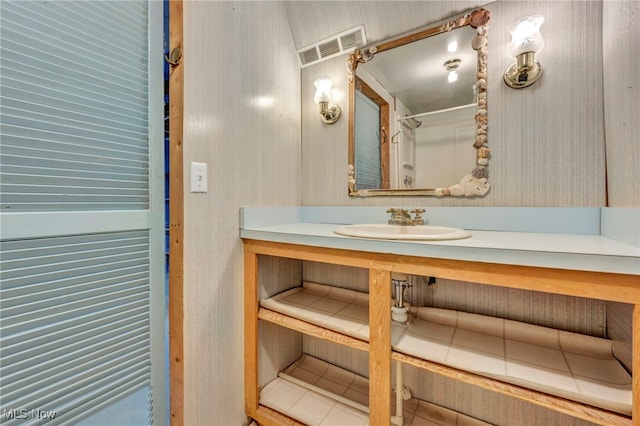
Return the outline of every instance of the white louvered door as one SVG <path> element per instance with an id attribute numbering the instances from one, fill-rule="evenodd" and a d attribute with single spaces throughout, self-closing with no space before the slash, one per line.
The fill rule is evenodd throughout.
<path id="1" fill-rule="evenodd" d="M 41 1 L 1 0 L 0 9 L 0 424 L 75 424 L 134 394 L 148 395 L 142 405 L 148 423 L 166 424 L 164 301 L 165 292 L 164 253 L 164 216 L 162 1 Z M 118 419 L 105 417 L 104 424 L 126 424 L 126 413 Z"/>

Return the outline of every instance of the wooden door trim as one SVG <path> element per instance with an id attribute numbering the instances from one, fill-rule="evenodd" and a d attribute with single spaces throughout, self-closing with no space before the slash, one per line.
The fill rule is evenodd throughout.
<path id="1" fill-rule="evenodd" d="M 169 88 L 169 177 L 169 217 L 170 224 L 169 235 L 170 239 L 169 250 L 169 331 L 170 421 L 172 426 L 182 426 L 184 422 L 184 385 L 183 326 L 184 311 L 183 288 L 184 271 L 183 258 L 184 215 L 183 170 L 183 117 L 184 97 L 183 34 L 183 0 L 170 0 L 169 5 L 169 54 L 178 48 L 180 53 L 178 61 L 170 65 Z"/>

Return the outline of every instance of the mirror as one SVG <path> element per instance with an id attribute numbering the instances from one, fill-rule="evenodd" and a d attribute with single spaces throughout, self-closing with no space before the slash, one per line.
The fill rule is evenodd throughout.
<path id="1" fill-rule="evenodd" d="M 348 188 L 350 196 L 361 197 L 389 195 L 482 196 L 489 192 L 488 174 L 489 152 L 487 134 L 487 38 L 489 11 L 481 8 L 451 19 L 438 25 L 355 51 L 349 58 L 349 149 Z"/>

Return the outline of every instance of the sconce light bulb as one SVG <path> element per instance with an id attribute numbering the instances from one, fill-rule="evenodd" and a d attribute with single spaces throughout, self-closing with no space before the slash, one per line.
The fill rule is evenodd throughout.
<path id="1" fill-rule="evenodd" d="M 320 78 L 315 81 L 314 85 L 316 88 L 314 99 L 315 103 L 320 104 L 320 102 L 331 102 L 333 98 L 332 89 L 333 84 L 331 80 L 327 78 Z"/>
<path id="2" fill-rule="evenodd" d="M 538 52 L 544 47 L 544 40 L 540 32 L 540 28 L 544 21 L 544 17 L 538 15 L 536 16 L 528 16 L 520 19 L 512 26 L 511 33 L 512 40 L 510 45 L 509 52 L 512 57 L 516 57 L 522 53 L 531 52 Z"/>
<path id="3" fill-rule="evenodd" d="M 523 39 L 534 33 L 538 31 L 534 22 L 529 19 L 525 18 L 518 21 L 515 28 L 513 32 L 513 36 L 518 39 Z"/>
<path id="4" fill-rule="evenodd" d="M 448 49 L 447 47 L 448 52 L 453 53 L 457 51 L 458 46 L 457 41 L 453 41 L 448 44 Z"/>
<path id="5" fill-rule="evenodd" d="M 453 82 L 457 81 L 458 77 L 457 72 L 455 71 L 450 71 L 448 74 L 448 81 L 449 83 L 453 83 Z"/>
<path id="6" fill-rule="evenodd" d="M 341 117 L 341 109 L 339 105 L 333 104 L 331 102 L 333 98 L 332 89 L 333 82 L 327 78 L 320 78 L 315 81 L 314 85 L 316 88 L 314 99 L 315 103 L 319 104 L 321 118 L 324 123 L 331 124 L 335 123 Z"/>

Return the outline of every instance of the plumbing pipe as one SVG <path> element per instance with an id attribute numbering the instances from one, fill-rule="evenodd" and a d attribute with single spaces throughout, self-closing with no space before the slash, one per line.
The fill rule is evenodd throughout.
<path id="1" fill-rule="evenodd" d="M 395 302 L 394 307 L 399 308 L 404 307 L 404 290 L 408 285 L 408 274 L 400 273 L 396 272 L 392 272 L 391 276 L 392 282 L 393 287 L 394 285 L 395 291 Z"/>
<path id="2" fill-rule="evenodd" d="M 395 290 L 395 298 L 394 305 L 392 308 L 392 319 L 393 321 L 406 324 L 408 321 L 408 313 L 409 307 L 404 304 L 404 290 L 409 287 L 408 282 L 408 274 L 392 272 L 391 276 L 393 285 Z"/>
<path id="3" fill-rule="evenodd" d="M 393 321 L 406 324 L 408 321 L 408 314 L 409 308 L 408 306 L 396 307 L 398 306 L 394 306 L 390 309 L 392 309 L 392 319 Z"/>
<path id="4" fill-rule="evenodd" d="M 403 387 L 402 362 L 396 361 L 396 389 L 395 393 L 396 395 L 396 415 L 395 417 L 400 419 L 400 425 L 403 426 L 403 397 L 402 393 Z"/>

